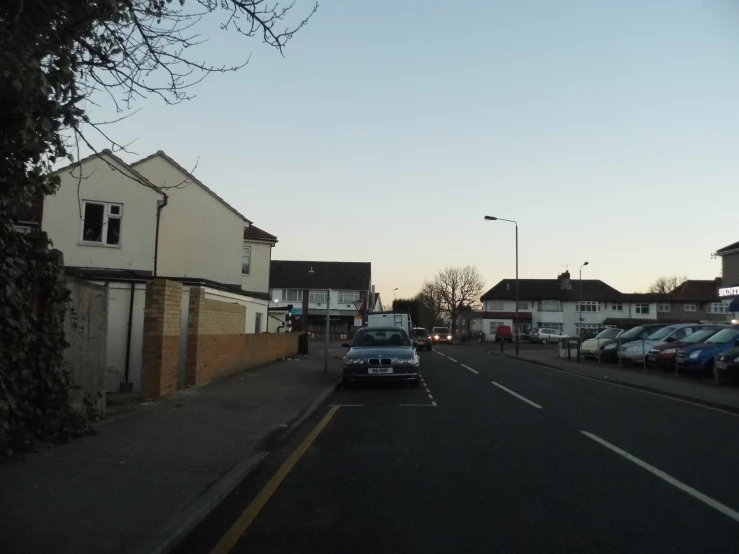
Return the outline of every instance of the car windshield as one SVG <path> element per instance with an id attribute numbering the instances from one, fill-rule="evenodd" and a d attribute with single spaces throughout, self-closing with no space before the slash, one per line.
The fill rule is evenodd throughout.
<path id="1" fill-rule="evenodd" d="M 627 331 L 620 335 L 619 339 L 631 339 L 639 337 L 639 336 L 648 329 L 643 326 L 637 326 Z"/>
<path id="2" fill-rule="evenodd" d="M 422 328 L 414 328 L 413 331 L 413 337 L 416 338 L 423 338 L 428 337 L 428 332 L 426 329 Z"/>
<path id="3" fill-rule="evenodd" d="M 665 338 L 674 332 L 677 328 L 669 326 L 670 327 L 665 327 L 653 333 L 646 337 L 647 340 L 661 340 Z"/>
<path id="4" fill-rule="evenodd" d="M 739 335 L 739 328 L 729 328 L 721 330 L 714 335 L 709 338 L 706 342 L 713 344 L 725 344 L 735 340 Z"/>
<path id="5" fill-rule="evenodd" d="M 439 334 L 448 334 L 449 332 L 449 328 L 443 327 L 435 327 L 433 330 L 434 333 Z"/>
<path id="6" fill-rule="evenodd" d="M 352 346 L 356 347 L 393 346 L 411 346 L 411 342 L 405 330 L 398 328 L 366 328 L 359 331 L 355 337 Z"/>
<path id="7" fill-rule="evenodd" d="M 600 339 L 613 339 L 618 337 L 622 330 L 617 328 L 609 328 L 604 330 L 597 334 L 595 338 Z"/>
<path id="8" fill-rule="evenodd" d="M 687 343 L 695 343 L 702 342 L 717 332 L 717 329 L 701 329 L 682 339 L 682 342 Z"/>

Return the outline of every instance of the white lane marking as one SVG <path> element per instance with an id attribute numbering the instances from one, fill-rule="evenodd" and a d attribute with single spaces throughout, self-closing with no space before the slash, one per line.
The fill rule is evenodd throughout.
<path id="1" fill-rule="evenodd" d="M 623 388 L 635 392 L 655 396 L 669 400 L 686 404 L 736 417 L 739 417 L 739 413 L 732 412 L 722 409 L 682 399 L 664 395 L 659 393 L 636 388 L 630 386 L 593 377 L 578 374 L 562 369 L 554 369 L 550 367 L 544 366 L 529 360 L 517 360 L 513 359 L 513 361 L 520 361 L 534 366 L 541 369 L 553 371 L 570 376 L 612 386 Z M 488 352 L 487 354 L 500 355 L 496 353 Z"/>
<path id="2" fill-rule="evenodd" d="M 448 356 L 448 359 L 453 362 L 457 363 L 459 362 L 455 359 Z"/>
<path id="3" fill-rule="evenodd" d="M 739 522 L 739 512 L 735 511 L 727 506 L 711 498 L 697 490 L 679 481 L 673 477 L 636 457 L 593 434 L 581 429 L 581 433 L 646 470 L 663 480 L 706 504 L 734 520 Z"/>
<path id="4" fill-rule="evenodd" d="M 432 405 L 433 407 L 437 407 L 437 403 L 434 401 L 432 401 Z"/>
<path id="5" fill-rule="evenodd" d="M 442 353 L 437 351 L 438 354 L 442 356 L 446 357 L 446 355 Z"/>
<path id="6" fill-rule="evenodd" d="M 476 374 L 478 374 L 480 373 L 476 370 L 464 364 L 460 364 L 463 365 L 461 366 Z"/>
<path id="7" fill-rule="evenodd" d="M 364 404 L 330 404 L 330 406 L 347 407 L 364 407 Z"/>
<path id="8" fill-rule="evenodd" d="M 433 400 L 433 396 L 429 393 L 428 395 L 429 399 Z"/>
<path id="9" fill-rule="evenodd" d="M 436 403 L 434 402 L 430 404 L 399 404 L 400 407 L 436 407 Z"/>
<path id="10" fill-rule="evenodd" d="M 511 390 L 498 383 L 491 381 L 492 384 L 525 402 L 538 409 L 543 409 L 543 407 L 533 402 Z"/>
<path id="11" fill-rule="evenodd" d="M 424 390 L 428 393 L 430 393 L 430 390 L 427 388 Z"/>

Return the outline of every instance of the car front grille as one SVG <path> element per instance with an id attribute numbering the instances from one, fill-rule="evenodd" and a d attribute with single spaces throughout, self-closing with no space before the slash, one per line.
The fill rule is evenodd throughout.
<path id="1" fill-rule="evenodd" d="M 369 365 L 374 366 L 380 366 L 378 365 L 386 366 L 390 366 L 392 363 L 392 359 L 388 358 L 374 358 L 369 360 Z"/>
<path id="2" fill-rule="evenodd" d="M 683 359 L 687 357 L 686 353 L 678 352 L 676 356 L 679 359 Z"/>

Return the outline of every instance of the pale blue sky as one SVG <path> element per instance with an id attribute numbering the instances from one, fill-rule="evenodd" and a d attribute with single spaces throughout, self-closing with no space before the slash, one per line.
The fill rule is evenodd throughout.
<path id="1" fill-rule="evenodd" d="M 514 274 L 513 226 L 482 221 L 485 213 L 519 221 L 521 278 L 554 278 L 567 262 L 574 270 L 587 259 L 586 277 L 601 279 L 624 292 L 641 291 L 658 275 L 677 273 L 704 280 L 720 275 L 720 262 L 709 258 L 714 250 L 739 239 L 734 205 L 739 169 L 739 9 L 735 1 L 556 1 L 487 2 L 422 0 L 359 2 L 322 0 L 317 15 L 288 45 L 284 58 L 260 42 L 218 32 L 213 21 L 202 28 L 212 41 L 194 53 L 210 61 L 239 61 L 252 51 L 251 63 L 237 74 L 213 75 L 195 89 L 196 99 L 172 108 L 152 99 L 138 115 L 109 129 L 122 142 L 137 139 L 132 148 L 143 156 L 161 148 L 188 168 L 200 157 L 196 175 L 258 225 L 279 237 L 274 259 L 371 261 L 374 281 L 387 302 L 396 286 L 399 296 L 410 296 L 442 266 L 477 265 L 489 285 Z M 310 10 L 310 0 L 296 0 L 295 16 Z"/>

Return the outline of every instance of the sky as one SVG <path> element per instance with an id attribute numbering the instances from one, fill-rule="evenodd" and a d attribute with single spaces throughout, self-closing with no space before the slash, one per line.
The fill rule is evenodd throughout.
<path id="1" fill-rule="evenodd" d="M 739 239 L 734 197 L 739 177 L 739 5 L 732 0 L 618 0 L 456 1 L 420 0 L 356 2 L 321 0 L 318 11 L 281 54 L 258 41 L 218 29 L 219 16 L 201 22 L 199 32 L 210 40 L 187 54 L 212 63 L 236 63 L 252 57 L 240 72 L 212 75 L 193 89 L 194 99 L 171 107 L 154 98 L 136 104 L 142 111 L 106 130 L 136 153 L 122 155 L 128 162 L 162 149 L 187 168 L 196 166 L 195 175 L 257 225 L 278 237 L 273 259 L 371 261 L 374 283 L 386 301 L 413 295 L 443 267 L 474 265 L 490 286 L 515 274 L 514 225 L 482 220 L 487 214 L 519 222 L 520 278 L 555 278 L 567 263 L 574 276 L 584 261 L 583 278 L 599 279 L 624 292 L 641 292 L 659 275 L 684 275 L 697 280 L 720 276 L 720 260 L 710 257 L 715 250 Z M 311 0 L 296 0 L 292 21 L 311 11 Z M 105 105 L 90 111 L 105 117 Z"/>

